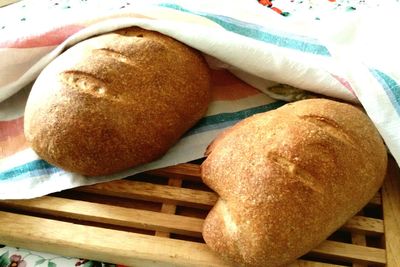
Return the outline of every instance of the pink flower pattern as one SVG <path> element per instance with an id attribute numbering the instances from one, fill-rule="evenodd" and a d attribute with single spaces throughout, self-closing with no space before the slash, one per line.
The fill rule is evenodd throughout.
<path id="1" fill-rule="evenodd" d="M 15 254 L 10 257 L 11 264 L 10 262 L 9 267 L 26 267 L 27 265 L 26 261 L 23 259 L 22 259 L 21 255 L 17 255 Z"/>

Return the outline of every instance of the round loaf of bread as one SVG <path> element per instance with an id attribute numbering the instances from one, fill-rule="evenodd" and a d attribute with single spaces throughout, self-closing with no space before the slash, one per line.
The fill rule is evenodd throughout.
<path id="1" fill-rule="evenodd" d="M 205 220 L 203 231 L 203 237 L 209 246 L 227 259 L 241 266 L 284 266 L 307 252 L 324 240 L 360 210 L 374 195 L 380 187 L 386 172 L 387 162 L 387 152 L 378 132 L 368 117 L 360 110 L 350 105 L 329 100 L 316 99 L 301 101 L 286 105 L 276 110 L 253 116 L 240 122 L 218 137 L 208 148 L 208 157 L 202 164 L 202 180 L 219 194 L 220 198 Z"/>
<path id="2" fill-rule="evenodd" d="M 81 42 L 72 47 L 51 62 L 40 74 L 33 87 L 26 106 L 24 126 L 26 139 L 39 156 L 50 163 L 69 171 L 91 176 L 106 175 L 155 160 L 161 156 L 178 141 L 180 137 L 205 114 L 210 100 L 210 73 L 209 68 L 202 55 L 193 49 L 171 38 L 156 32 L 133 27 L 97 36 Z"/>

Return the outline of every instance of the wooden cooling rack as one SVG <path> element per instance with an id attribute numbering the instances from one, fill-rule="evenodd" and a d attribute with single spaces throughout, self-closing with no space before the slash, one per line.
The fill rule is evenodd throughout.
<path id="1" fill-rule="evenodd" d="M 0 201 L 0 242 L 8 245 L 67 256 L 87 258 L 101 261 L 118 263 L 130 266 L 229 266 L 207 248 L 201 236 L 203 220 L 217 199 L 217 195 L 201 182 L 199 164 L 195 162 L 151 171 L 121 180 L 77 188 L 31 200 Z M 391 158 L 385 183 L 378 193 L 363 210 L 319 246 L 290 266 L 318 267 L 335 266 L 383 266 L 396 267 L 400 266 L 400 172 L 395 162 Z"/>

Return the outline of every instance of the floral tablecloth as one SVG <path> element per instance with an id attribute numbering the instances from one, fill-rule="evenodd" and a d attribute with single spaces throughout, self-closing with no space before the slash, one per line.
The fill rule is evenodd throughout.
<path id="1" fill-rule="evenodd" d="M 106 263 L 84 259 L 66 257 L 40 252 L 36 252 L 20 248 L 9 247 L 4 245 L 0 245 L 0 267 L 31 267 L 35 266 L 40 267 L 66 267 L 70 266 L 83 267 L 124 267 L 123 265 Z"/>

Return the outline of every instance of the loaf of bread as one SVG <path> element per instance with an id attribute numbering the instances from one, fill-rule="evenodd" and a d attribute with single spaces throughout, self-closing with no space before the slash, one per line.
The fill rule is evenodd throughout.
<path id="1" fill-rule="evenodd" d="M 69 171 L 91 176 L 106 175 L 155 160 L 161 156 L 178 141 L 180 137 L 206 113 L 210 99 L 210 73 L 209 68 L 202 55 L 197 51 L 171 38 L 156 32 L 133 27 L 97 36 L 81 42 L 72 47 L 58 57 L 44 69 L 34 84 L 26 106 L 24 126 L 26 139 L 39 156 L 50 163 Z"/>
<path id="2" fill-rule="evenodd" d="M 286 105 L 276 110 L 253 116 L 240 122 L 219 136 L 208 148 L 208 157 L 202 164 L 202 180 L 219 194 L 220 198 L 205 220 L 203 231 L 203 237 L 209 246 L 237 266 L 284 266 L 307 252 L 324 240 L 360 210 L 374 195 L 380 187 L 386 172 L 387 160 L 387 152 L 378 132 L 368 117 L 360 110 L 350 105 L 329 100 L 316 99 L 301 101 Z"/>

